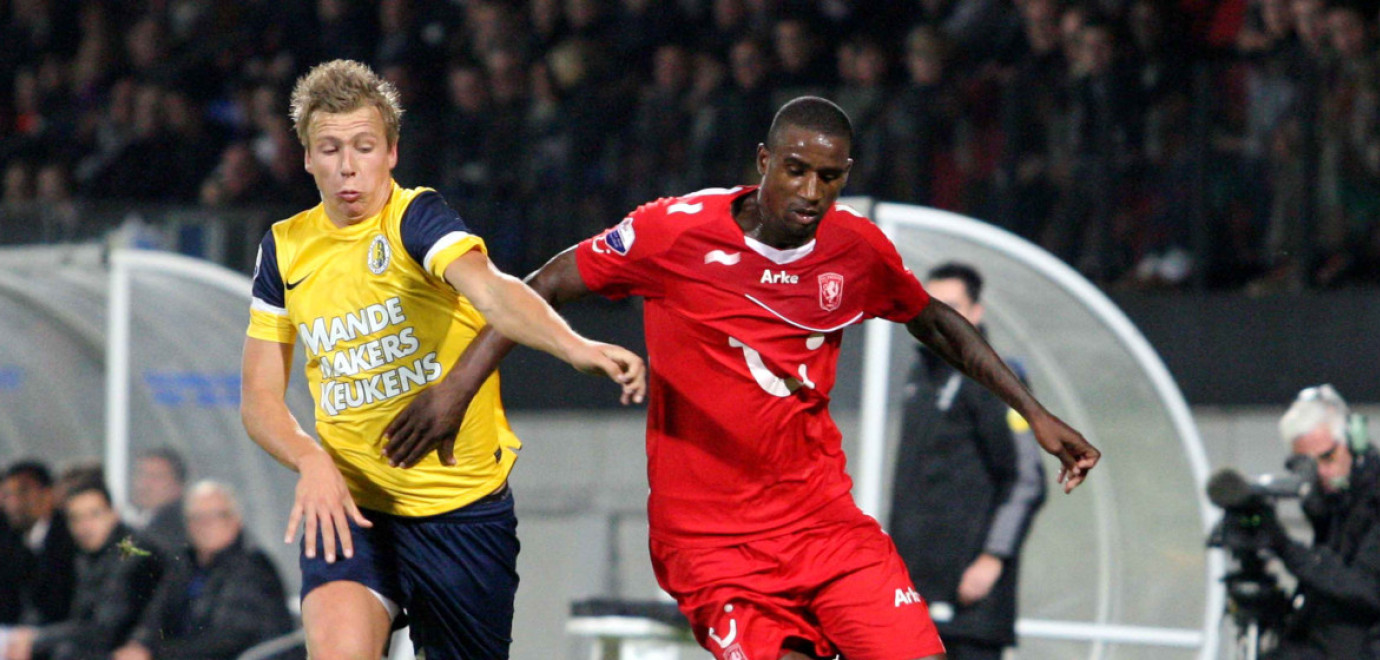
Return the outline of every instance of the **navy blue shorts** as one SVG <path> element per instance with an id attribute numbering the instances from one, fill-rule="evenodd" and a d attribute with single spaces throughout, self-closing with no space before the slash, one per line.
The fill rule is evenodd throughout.
<path id="1" fill-rule="evenodd" d="M 395 516 L 363 509 L 364 516 L 374 524 L 372 528 L 361 528 L 349 521 L 355 554 L 347 560 L 337 546 L 337 561 L 328 565 L 321 550 L 325 546 L 318 533 L 317 558 L 300 557 L 303 599 L 315 586 L 342 580 L 360 583 L 399 604 L 407 614 L 413 646 L 430 658 L 489 659 L 509 657 L 515 596 L 519 580 L 515 565 L 520 546 L 516 534 L 517 524 L 511 492 L 504 488 L 502 493 L 448 513 L 418 518 Z"/>

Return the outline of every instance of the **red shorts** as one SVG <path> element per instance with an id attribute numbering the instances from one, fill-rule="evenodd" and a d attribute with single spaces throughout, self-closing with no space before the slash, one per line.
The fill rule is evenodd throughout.
<path id="1" fill-rule="evenodd" d="M 831 523 L 779 536 L 726 547 L 681 547 L 654 540 L 651 544 L 653 566 L 661 586 L 673 596 L 690 622 L 697 641 L 720 660 L 778 660 L 786 649 L 828 658 L 840 653 L 848 660 L 912 660 L 945 651 L 924 602 L 916 591 L 893 543 L 874 520 L 858 511 L 854 520 Z"/>

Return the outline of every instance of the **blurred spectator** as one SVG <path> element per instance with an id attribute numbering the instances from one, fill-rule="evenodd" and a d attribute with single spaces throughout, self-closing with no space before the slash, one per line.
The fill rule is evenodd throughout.
<path id="1" fill-rule="evenodd" d="M 319 23 L 316 32 L 316 59 L 321 62 L 336 59 L 350 59 L 358 61 L 370 61 L 374 53 L 377 27 L 375 20 L 377 15 L 368 11 L 369 3 L 354 0 L 317 0 L 317 16 Z"/>
<path id="2" fill-rule="evenodd" d="M 226 148 L 217 167 L 201 185 L 200 200 L 204 206 L 220 207 L 267 203 L 279 199 L 277 190 L 255 158 L 249 145 L 244 142 L 235 142 Z"/>
<path id="3" fill-rule="evenodd" d="M 574 151 L 570 120 L 564 109 L 567 102 L 553 76 L 547 62 L 536 62 L 531 70 L 530 101 L 524 123 L 526 171 L 522 181 L 522 194 L 526 202 L 525 263 L 529 267 L 543 263 L 569 244 L 574 233 L 568 221 L 569 209 L 566 201 L 574 196 L 575 177 L 573 171 L 577 158 Z"/>
<path id="4" fill-rule="evenodd" d="M 190 541 L 159 586 L 155 596 L 126 644 L 116 650 L 111 660 L 151 660 L 155 658 L 186 660 L 232 660 L 251 646 L 289 632 L 293 626 L 283 583 L 271 560 L 245 538 L 240 503 L 227 485 L 211 481 L 200 481 L 188 490 L 185 509 L 185 523 Z"/>
<path id="5" fill-rule="evenodd" d="M 44 241 L 51 242 L 71 241 L 75 239 L 80 221 L 78 208 L 73 194 L 70 173 L 63 163 L 47 163 L 39 169 L 36 179 L 36 207 L 37 225 L 42 234 Z"/>
<path id="6" fill-rule="evenodd" d="M 21 622 L 32 625 L 43 625 L 65 620 L 71 608 L 76 581 L 75 572 L 77 549 L 64 512 L 59 511 L 54 496 L 51 472 L 42 464 L 35 461 L 22 461 L 9 466 L 0 485 L 5 513 L 10 529 L 21 537 L 27 554 L 24 560 L 23 611 Z"/>
<path id="7" fill-rule="evenodd" d="M 126 518 L 131 527 L 140 531 L 145 538 L 154 543 L 169 557 L 177 555 L 187 543 L 187 533 L 183 513 L 183 495 L 187 477 L 187 467 L 180 453 L 171 447 L 163 446 L 141 452 L 136 459 L 131 487 L 130 510 Z"/>
<path id="8" fill-rule="evenodd" d="M 1060 28 L 1059 0 L 1026 0 L 1021 13 L 1027 53 L 1022 61 L 1015 65 L 1002 93 L 1002 124 L 1005 138 L 1004 163 L 1000 171 L 999 190 L 1004 202 L 998 214 L 999 222 L 1010 230 L 1030 240 L 1038 241 L 1054 208 L 1058 196 L 1054 145 L 1065 108 L 1065 89 L 1061 78 L 1049 75 L 1049 71 L 1066 71 L 1069 65 L 1065 55 Z"/>
<path id="9" fill-rule="evenodd" d="M 772 32 L 772 42 L 778 66 L 773 83 L 776 89 L 773 107 L 800 96 L 811 95 L 823 95 L 842 78 L 845 84 L 855 77 L 841 61 L 837 66 L 830 61 L 828 51 L 821 46 L 820 39 L 807 21 L 802 18 L 793 17 L 776 22 Z M 858 43 L 843 45 L 850 51 L 845 55 L 851 55 L 858 51 Z M 855 123 L 857 118 L 849 116 Z"/>
<path id="10" fill-rule="evenodd" d="M 1321 154 L 1320 173 L 1323 197 L 1319 215 L 1318 239 L 1322 260 L 1313 277 L 1319 285 L 1330 286 L 1349 280 L 1380 282 L 1380 158 L 1380 73 L 1375 54 L 1372 21 L 1356 6 L 1339 2 L 1328 9 L 1326 15 L 1330 46 L 1335 58 L 1325 78 L 1321 119 Z"/>
<path id="11" fill-rule="evenodd" d="M 77 583 L 70 613 L 66 619 L 38 627 L 21 627 L 10 630 L 7 643 L 5 660 L 29 660 L 36 657 L 54 660 L 93 660 L 106 658 L 129 635 L 151 598 L 162 572 L 161 558 L 144 543 L 134 538 L 130 530 L 120 522 L 108 492 L 102 484 L 88 483 L 76 487 L 68 494 L 64 508 L 72 536 L 81 552 L 77 559 L 76 574 Z"/>
<path id="12" fill-rule="evenodd" d="M 1062 192 L 1054 222 L 1046 236 L 1046 247 L 1094 281 L 1107 282 L 1130 267 L 1123 246 L 1115 243 L 1113 234 L 1124 175 L 1140 139 L 1138 105 L 1134 84 L 1117 58 L 1117 45 L 1113 26 L 1103 21 L 1089 21 L 1079 28 L 1075 58 L 1070 64 L 1067 121 L 1059 149 L 1066 163 L 1060 184 Z"/>
<path id="13" fill-rule="evenodd" d="M 27 551 L 24 547 L 19 535 L 11 529 L 7 517 L 0 515 L 0 628 L 20 623 L 23 611 L 23 583 L 25 576 L 26 555 Z M 4 500 L 4 494 L 0 491 L 0 500 Z"/>
<path id="14" fill-rule="evenodd" d="M 31 165 L 26 161 L 17 159 L 10 162 L 5 169 L 3 185 L 3 195 L 0 199 L 6 210 L 12 213 L 20 211 L 33 202 L 35 196 L 34 177 Z"/>
<path id="15" fill-rule="evenodd" d="M 886 160 L 885 179 L 868 188 L 889 199 L 932 206 L 952 206 L 943 202 L 936 188 L 942 181 L 953 179 L 943 175 L 943 160 L 951 150 L 959 106 L 958 94 L 949 75 L 949 44 L 935 28 L 923 25 L 914 28 L 906 38 L 904 60 L 907 77 L 906 83 L 895 95 L 886 113 L 884 142 L 889 156 Z M 1033 3 L 1052 0 L 1029 0 Z"/>
<path id="16" fill-rule="evenodd" d="M 632 209 L 639 201 L 689 192 L 686 177 L 688 173 L 688 143 L 692 118 L 692 108 L 689 104 L 692 78 L 690 56 L 684 48 L 675 44 L 666 44 L 656 48 L 651 84 L 643 88 L 637 107 L 627 154 L 629 171 L 641 173 L 630 181 L 621 205 Z"/>
<path id="17" fill-rule="evenodd" d="M 841 53 L 847 53 L 839 58 L 841 85 L 831 97 L 849 116 L 853 129 L 852 156 L 855 164 L 850 171 L 848 183 L 852 190 L 879 191 L 884 189 L 886 172 L 888 168 L 887 137 L 884 116 L 888 99 L 887 79 L 889 63 L 884 47 L 874 39 L 859 37 L 845 42 L 840 48 Z M 851 62 L 845 71 L 842 63 L 845 59 Z"/>
<path id="18" fill-rule="evenodd" d="M 697 46 L 699 50 L 721 57 L 728 57 L 729 51 L 734 45 L 750 35 L 750 28 L 744 0 L 712 0 L 710 4 L 710 23 L 707 29 L 702 31 Z"/>

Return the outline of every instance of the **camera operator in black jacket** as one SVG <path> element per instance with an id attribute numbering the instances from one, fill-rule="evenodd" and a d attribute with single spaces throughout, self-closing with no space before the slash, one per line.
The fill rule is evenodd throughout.
<path id="1" fill-rule="evenodd" d="M 1329 384 L 1303 390 L 1280 422 L 1281 434 L 1295 456 L 1309 457 L 1317 464 L 1317 488 L 1302 500 L 1303 509 L 1315 533 L 1312 547 L 1290 539 L 1271 514 L 1261 526 L 1268 547 L 1298 581 L 1293 613 L 1281 637 L 1281 644 L 1267 656 L 1271 660 L 1380 660 L 1380 455 L 1366 441 L 1363 425 L 1350 415 L 1346 403 Z"/>

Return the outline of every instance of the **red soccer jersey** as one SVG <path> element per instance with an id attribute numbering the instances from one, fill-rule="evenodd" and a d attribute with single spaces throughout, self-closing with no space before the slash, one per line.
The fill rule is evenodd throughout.
<path id="1" fill-rule="evenodd" d="M 778 250 L 747 237 L 732 218 L 731 202 L 756 190 L 755 186 L 711 190 L 643 205 L 616 226 L 578 245 L 576 259 L 583 280 L 590 290 L 614 298 L 637 294 L 645 298 L 644 319 L 651 379 L 647 439 L 650 527 L 653 538 L 681 545 L 727 545 L 801 528 L 851 490 L 839 431 L 827 411 L 843 329 L 871 317 L 907 322 L 922 310 L 930 298 L 882 231 L 852 208 L 837 204 L 822 218 L 815 240 L 794 250 Z"/>

